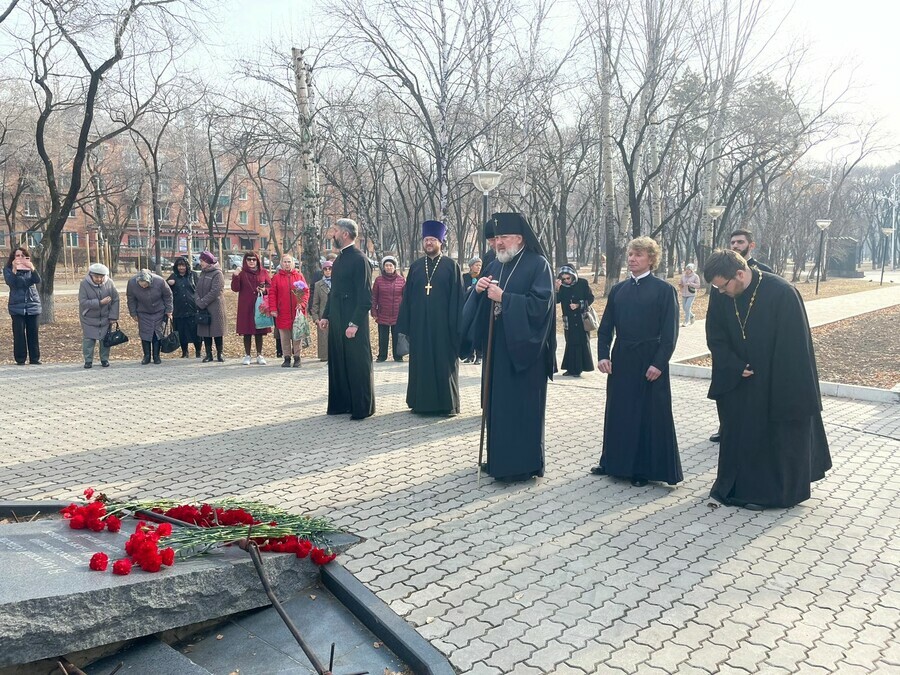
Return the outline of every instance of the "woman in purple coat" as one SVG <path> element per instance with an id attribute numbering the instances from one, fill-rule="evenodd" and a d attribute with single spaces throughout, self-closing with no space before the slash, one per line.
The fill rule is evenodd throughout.
<path id="1" fill-rule="evenodd" d="M 262 267 L 258 254 L 254 252 L 244 253 L 241 270 L 234 270 L 231 280 L 231 290 L 238 293 L 238 304 L 236 322 L 236 333 L 243 336 L 245 355 L 242 362 L 244 366 L 252 364 L 251 349 L 251 336 L 255 341 L 256 357 L 255 362 L 260 365 L 267 365 L 263 355 L 263 336 L 271 332 L 271 328 L 257 328 L 255 321 L 255 308 L 258 294 L 269 286 L 270 277 L 267 271 Z"/>

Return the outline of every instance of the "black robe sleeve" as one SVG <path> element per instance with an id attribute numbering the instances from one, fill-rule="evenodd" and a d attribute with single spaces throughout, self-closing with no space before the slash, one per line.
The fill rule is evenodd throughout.
<path id="1" fill-rule="evenodd" d="M 516 372 L 522 372 L 532 365 L 541 355 L 546 346 L 551 325 L 555 316 L 555 302 L 552 273 L 546 260 L 542 256 L 534 255 L 527 261 L 535 267 L 531 271 L 531 282 L 523 293 L 504 291 L 501 301 L 502 317 L 505 326 L 506 346 Z M 512 282 L 508 288 L 512 288 Z"/>
<path id="2" fill-rule="evenodd" d="M 707 346 L 709 347 L 712 358 L 712 377 L 708 397 L 714 399 L 734 389 L 741 383 L 743 371 L 747 364 L 746 356 L 738 353 L 734 350 L 726 322 L 733 316 L 731 299 L 717 292 L 709 296 L 709 306 L 706 321 Z"/>
<path id="3" fill-rule="evenodd" d="M 610 291 L 597 333 L 598 347 L 598 361 L 606 360 L 610 360 L 610 350 L 614 335 L 615 321 L 615 306 L 617 291 L 622 285 L 618 284 Z"/>
<path id="4" fill-rule="evenodd" d="M 674 352 L 678 334 L 679 311 L 676 290 L 666 282 L 662 282 L 660 294 L 660 342 L 651 364 L 662 372 L 666 369 Z"/>
<path id="5" fill-rule="evenodd" d="M 354 289 L 353 293 L 356 299 L 356 303 L 352 312 L 350 321 L 358 326 L 367 326 L 369 312 L 371 308 L 371 268 L 364 254 L 360 251 L 354 260 L 355 266 L 353 279 Z"/>
<path id="6" fill-rule="evenodd" d="M 776 329 L 771 365 L 772 373 L 769 409 L 770 420 L 778 421 L 796 420 L 813 415 L 822 409 L 813 345 L 807 317 L 802 299 L 796 289 L 791 287 L 784 290 L 780 295 L 775 313 Z"/>

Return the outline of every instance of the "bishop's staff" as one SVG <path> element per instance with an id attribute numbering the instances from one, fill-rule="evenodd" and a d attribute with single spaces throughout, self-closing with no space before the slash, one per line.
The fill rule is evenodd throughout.
<path id="1" fill-rule="evenodd" d="M 493 336 L 496 315 L 496 301 L 490 299 L 489 325 L 487 343 L 483 365 L 482 396 L 482 413 L 478 463 L 477 486 L 480 487 L 485 444 L 485 434 L 487 418 L 489 414 L 490 400 L 490 384 L 492 368 Z M 490 284 L 499 284 L 498 280 L 491 280 Z"/>

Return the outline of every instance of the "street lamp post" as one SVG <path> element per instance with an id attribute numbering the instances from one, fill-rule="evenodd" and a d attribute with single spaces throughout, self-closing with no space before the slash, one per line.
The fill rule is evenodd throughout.
<path id="1" fill-rule="evenodd" d="M 820 237 L 818 258 L 816 280 L 816 286 L 815 293 L 817 296 L 819 289 L 819 284 L 821 273 L 823 262 L 824 264 L 823 258 L 825 234 L 833 221 L 826 219 L 815 220 L 816 225 L 820 230 Z"/>
<path id="2" fill-rule="evenodd" d="M 889 241 L 892 241 L 892 236 L 894 233 L 894 228 L 889 228 L 885 227 L 881 229 L 884 236 L 881 275 L 879 286 L 883 285 L 883 281 L 886 264 L 888 253 Z M 893 256 L 893 251 L 891 251 L 891 255 Z"/>
<path id="3" fill-rule="evenodd" d="M 727 208 L 723 205 L 711 205 L 706 210 L 707 214 L 712 220 L 712 241 L 715 241 L 715 232 L 718 220 L 724 213 Z M 712 247 L 707 245 L 704 241 L 700 252 L 703 259 L 698 261 L 701 270 L 708 257 Z"/>
<path id="4" fill-rule="evenodd" d="M 476 171 L 469 174 L 475 187 L 482 192 L 483 198 L 483 214 L 482 225 L 488 220 L 489 210 L 489 193 L 497 187 L 502 177 L 502 173 L 493 171 Z M 483 247 L 483 229 L 481 229 L 481 236 L 479 236 Z M 485 254 L 484 249 L 480 253 Z"/>

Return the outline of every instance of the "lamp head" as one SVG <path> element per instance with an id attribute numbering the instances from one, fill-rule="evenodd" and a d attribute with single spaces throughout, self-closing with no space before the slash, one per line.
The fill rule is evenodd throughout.
<path id="1" fill-rule="evenodd" d="M 827 219 L 821 219 L 815 221 L 816 226 L 822 231 L 826 231 L 831 225 L 832 221 Z"/>
<path id="2" fill-rule="evenodd" d="M 716 219 L 722 216 L 726 208 L 725 206 L 721 205 L 714 205 L 707 208 L 707 213 L 711 218 Z"/>
<path id="3" fill-rule="evenodd" d="M 893 233 L 894 232 L 893 228 L 884 227 L 880 229 L 885 236 L 886 237 L 890 237 Z"/>
<path id="4" fill-rule="evenodd" d="M 489 193 L 498 186 L 503 173 L 491 171 L 475 171 L 470 174 L 473 183 L 478 190 L 485 194 Z"/>

